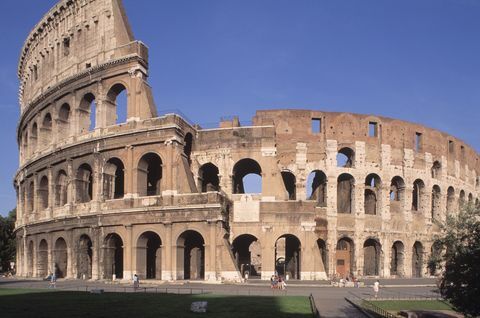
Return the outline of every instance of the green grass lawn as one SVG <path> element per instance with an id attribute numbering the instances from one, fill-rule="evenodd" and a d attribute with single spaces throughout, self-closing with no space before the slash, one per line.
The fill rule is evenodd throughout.
<path id="1" fill-rule="evenodd" d="M 402 310 L 453 310 L 448 303 L 437 300 L 380 300 L 378 301 L 371 301 L 372 303 L 381 308 L 388 311 L 394 311 L 396 312 Z"/>
<path id="2" fill-rule="evenodd" d="M 298 297 L 282 296 L 278 297 L 242 296 L 200 295 L 177 295 L 134 293 L 107 293 L 96 295 L 83 292 L 52 291 L 44 290 L 16 289 L 0 289 L 0 317 L 46 317 L 60 317 L 64 318 L 77 317 L 112 317 L 116 318 L 171 317 L 179 318 L 188 317 L 224 317 L 231 318 L 246 317 L 250 318 L 261 317 L 288 317 L 301 318 L 312 317 L 309 301 L 307 297 Z M 208 314 L 194 314 L 189 311 L 191 302 L 204 300 L 208 302 Z"/>

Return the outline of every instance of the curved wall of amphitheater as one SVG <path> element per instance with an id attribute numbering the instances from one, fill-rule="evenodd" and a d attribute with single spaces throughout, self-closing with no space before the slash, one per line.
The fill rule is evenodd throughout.
<path id="1" fill-rule="evenodd" d="M 40 277 L 54 271 L 62 278 L 129 279 L 136 272 L 141 278 L 171 280 L 194 279 L 217 280 L 237 280 L 245 273 L 267 279 L 276 271 L 293 279 L 323 279 L 337 275 L 395 277 L 428 276 L 427 259 L 434 252 L 433 237 L 439 230 L 435 220 L 443 220 L 448 213 L 456 213 L 464 202 L 478 203 L 480 194 L 480 156 L 463 142 L 450 135 L 412 123 L 376 116 L 303 110 L 258 111 L 250 126 L 241 126 L 237 118 L 221 121 L 218 128 L 206 129 L 190 123 L 177 114 L 158 116 L 147 81 L 148 54 L 146 46 L 134 39 L 120 0 L 63 0 L 49 11 L 30 34 L 23 49 L 19 65 L 21 115 L 17 135 L 20 152 L 20 166 L 13 182 L 18 194 L 16 231 L 17 239 L 17 271 L 19 276 Z M 117 95 L 127 92 L 126 122 L 118 122 Z M 242 181 L 255 174 L 260 183 L 261 193 L 245 193 L 250 185 Z"/>

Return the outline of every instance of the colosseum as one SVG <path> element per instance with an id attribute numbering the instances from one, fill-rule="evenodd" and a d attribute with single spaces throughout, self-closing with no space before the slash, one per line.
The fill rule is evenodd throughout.
<path id="1" fill-rule="evenodd" d="M 177 113 L 159 115 L 148 82 L 148 48 L 133 37 L 121 0 L 61 0 L 36 25 L 22 48 L 18 69 L 21 113 L 17 130 L 20 163 L 14 181 L 17 197 L 17 276 L 42 277 L 53 271 L 66 279 L 130 279 L 135 272 L 143 279 L 168 280 L 238 281 L 246 272 L 252 277 L 268 279 L 276 272 L 291 279 L 318 280 L 354 275 L 364 277 L 419 277 L 432 275 L 427 266 L 428 256 L 435 252 L 434 235 L 440 231 L 437 220 L 441 220 L 467 202 L 480 203 L 480 156 L 475 150 L 451 135 L 413 123 L 378 116 L 305 110 L 278 110 L 258 111 L 249 126 L 242 126 L 237 117 L 221 120 L 216 128 L 202 128 Z M 126 94 L 126 118 L 120 119 L 117 98 L 121 92 Z M 248 191 L 247 179 L 260 183 L 257 191 Z"/>

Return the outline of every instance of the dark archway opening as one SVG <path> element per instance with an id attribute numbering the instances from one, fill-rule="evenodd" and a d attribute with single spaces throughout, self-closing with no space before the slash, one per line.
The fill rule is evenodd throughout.
<path id="1" fill-rule="evenodd" d="M 189 230 L 182 233 L 177 240 L 177 271 L 184 274 L 180 279 L 200 280 L 205 278 L 205 255 L 204 240 L 201 234 L 193 230 Z"/>
<path id="2" fill-rule="evenodd" d="M 45 277 L 49 274 L 48 271 L 49 270 L 48 265 L 48 245 L 47 241 L 44 239 L 40 241 L 38 252 L 37 271 L 37 275 L 40 277 Z"/>
<path id="3" fill-rule="evenodd" d="M 278 238 L 275 244 L 275 269 L 278 275 L 283 276 L 288 275 L 290 279 L 300 279 L 301 277 L 300 273 L 301 267 L 301 244 L 299 239 L 295 236 L 290 234 L 286 234 Z"/>
<path id="4" fill-rule="evenodd" d="M 125 170 L 123 162 L 117 158 L 112 158 L 107 161 L 104 171 L 104 195 L 106 199 L 119 199 L 124 197 L 124 170 Z"/>
<path id="5" fill-rule="evenodd" d="M 77 258 L 77 279 L 92 279 L 92 262 L 93 254 L 92 241 L 88 235 L 81 235 L 78 245 Z"/>
<path id="6" fill-rule="evenodd" d="M 417 241 L 414 245 L 412 251 L 412 276 L 415 277 L 422 277 L 423 259 L 423 247 L 421 243 Z"/>
<path id="7" fill-rule="evenodd" d="M 319 170 L 315 170 L 310 173 L 307 179 L 307 196 L 308 200 L 313 200 L 317 201 L 318 206 L 322 206 L 322 207 L 326 206 L 327 200 L 327 178 L 324 172 Z"/>
<path id="8" fill-rule="evenodd" d="M 354 245 L 352 239 L 345 237 L 340 239 L 337 243 L 336 250 L 336 274 L 341 278 L 347 278 L 353 276 L 355 271 L 354 264 Z"/>
<path id="9" fill-rule="evenodd" d="M 123 278 L 123 241 L 118 234 L 113 233 L 108 235 L 105 239 L 104 250 L 104 279 L 112 279 L 113 275 L 117 278 Z"/>
<path id="10" fill-rule="evenodd" d="M 144 233 L 139 237 L 137 245 L 137 273 L 140 278 L 147 279 L 161 279 L 162 275 L 162 267 L 161 248 L 162 242 L 158 234 L 150 231 Z"/>
<path id="11" fill-rule="evenodd" d="M 363 245 L 364 261 L 364 276 L 378 276 L 379 274 L 380 265 L 381 245 L 377 240 L 373 239 L 367 239 Z"/>
<path id="12" fill-rule="evenodd" d="M 62 238 L 58 238 L 55 243 L 54 258 L 54 267 L 55 273 L 58 278 L 63 278 L 67 276 L 67 269 L 68 261 L 67 246 L 66 241 Z"/>
<path id="13" fill-rule="evenodd" d="M 282 171 L 281 173 L 286 192 L 287 191 L 288 194 L 288 200 L 296 200 L 296 179 L 294 174 L 289 171 Z"/>
<path id="14" fill-rule="evenodd" d="M 220 190 L 219 181 L 219 175 L 218 177 L 219 172 L 218 167 L 211 163 L 206 163 L 200 167 L 198 176 L 199 180 L 199 184 L 201 188 L 201 192 L 218 191 Z"/>
<path id="15" fill-rule="evenodd" d="M 258 240 L 255 236 L 248 234 L 244 234 L 237 237 L 233 242 L 232 247 L 232 251 L 235 257 L 236 262 L 241 273 L 243 278 L 248 271 L 249 277 L 261 277 L 262 263 L 261 252 L 261 248 L 260 244 Z"/>
<path id="16" fill-rule="evenodd" d="M 392 245 L 391 254 L 391 260 L 390 275 L 399 277 L 403 277 L 404 275 L 404 264 L 405 254 L 403 242 L 397 241 Z"/>
<path id="17" fill-rule="evenodd" d="M 247 158 L 241 160 L 236 163 L 233 169 L 233 193 L 237 194 L 250 193 L 260 193 L 262 188 L 261 183 L 262 171 L 260 165 L 256 161 L 252 159 Z"/>

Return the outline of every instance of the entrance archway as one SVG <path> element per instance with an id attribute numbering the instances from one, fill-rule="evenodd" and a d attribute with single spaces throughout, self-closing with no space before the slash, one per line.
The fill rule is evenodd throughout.
<path id="1" fill-rule="evenodd" d="M 394 276 L 403 277 L 404 275 L 404 246 L 402 242 L 401 241 L 397 241 L 392 245 L 391 254 L 391 262 L 390 275 Z"/>
<path id="2" fill-rule="evenodd" d="M 286 276 L 288 274 L 291 279 L 300 279 L 300 260 L 301 244 L 299 239 L 295 236 L 290 234 L 286 234 L 278 238 L 275 244 L 275 269 L 278 275 L 282 276 Z"/>
<path id="3" fill-rule="evenodd" d="M 38 252 L 37 273 L 38 277 L 46 277 L 48 274 L 48 245 L 47 241 L 44 239 L 40 241 Z"/>
<path id="4" fill-rule="evenodd" d="M 139 238 L 137 244 L 137 273 L 140 278 L 147 279 L 161 279 L 161 273 L 162 269 L 161 264 L 161 248 L 162 242 L 158 234 L 152 231 L 148 231 L 143 233 Z"/>
<path id="5" fill-rule="evenodd" d="M 108 235 L 105 239 L 104 246 L 104 270 L 103 279 L 111 279 L 115 273 L 116 278 L 123 278 L 123 241 L 118 234 L 113 233 Z"/>
<path id="6" fill-rule="evenodd" d="M 236 260 L 239 269 L 243 278 L 248 271 L 249 277 L 261 277 L 262 264 L 261 251 L 261 247 L 260 243 L 256 237 L 252 235 L 248 234 L 243 234 L 234 239 L 232 246 L 232 250 Z"/>
<path id="7" fill-rule="evenodd" d="M 416 241 L 413 246 L 412 253 L 412 277 L 422 277 L 423 259 L 423 246 L 420 242 Z"/>
<path id="8" fill-rule="evenodd" d="M 375 239 L 370 238 L 365 241 L 363 246 L 364 260 L 364 276 L 378 276 L 379 274 L 380 264 L 381 246 L 379 242 Z"/>
<path id="9" fill-rule="evenodd" d="M 354 256 L 354 245 L 352 239 L 345 237 L 340 239 L 337 243 L 336 250 L 336 273 L 339 277 L 344 278 L 348 277 L 354 274 L 354 268 L 353 264 Z"/>
<path id="10" fill-rule="evenodd" d="M 54 267 L 55 273 L 58 278 L 63 278 L 67 276 L 67 267 L 68 261 L 67 246 L 66 241 L 62 238 L 61 237 L 56 240 L 55 244 L 54 257 Z"/>
<path id="11" fill-rule="evenodd" d="M 204 279 L 205 275 L 205 255 L 204 240 L 201 234 L 192 230 L 187 230 L 181 234 L 177 240 L 177 277 L 180 279 L 188 279 L 195 280 Z"/>
<path id="12" fill-rule="evenodd" d="M 79 241 L 77 253 L 77 278 L 82 279 L 88 279 L 92 278 L 92 259 L 93 255 L 92 242 L 88 235 L 82 235 Z"/>
<path id="13" fill-rule="evenodd" d="M 27 256 L 27 275 L 28 277 L 32 277 L 33 276 L 34 254 L 34 245 L 33 241 L 30 241 L 28 245 Z"/>

